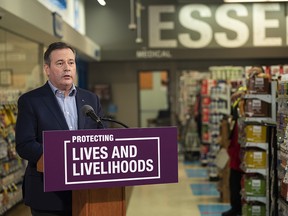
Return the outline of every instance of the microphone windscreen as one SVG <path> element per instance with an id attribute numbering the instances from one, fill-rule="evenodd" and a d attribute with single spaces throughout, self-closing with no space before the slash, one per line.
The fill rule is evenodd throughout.
<path id="1" fill-rule="evenodd" d="M 81 109 L 82 113 L 86 116 L 89 112 L 92 112 L 90 111 L 94 112 L 94 109 L 89 105 L 85 105 L 84 106 L 83 105 Z"/>

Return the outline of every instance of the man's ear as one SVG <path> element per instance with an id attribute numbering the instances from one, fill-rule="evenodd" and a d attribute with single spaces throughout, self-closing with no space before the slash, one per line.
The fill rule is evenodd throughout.
<path id="1" fill-rule="evenodd" d="M 46 75 L 49 76 L 49 65 L 48 64 L 44 64 L 43 68 Z"/>

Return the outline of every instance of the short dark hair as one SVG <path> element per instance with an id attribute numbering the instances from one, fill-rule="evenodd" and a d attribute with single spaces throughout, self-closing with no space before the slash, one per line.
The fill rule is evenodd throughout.
<path id="1" fill-rule="evenodd" d="M 51 61 L 50 56 L 52 51 L 59 49 L 64 49 L 68 48 L 72 50 L 72 51 L 76 56 L 76 52 L 74 48 L 67 44 L 63 42 L 53 42 L 55 43 L 51 43 L 48 47 L 44 54 L 44 63 L 50 65 Z"/>

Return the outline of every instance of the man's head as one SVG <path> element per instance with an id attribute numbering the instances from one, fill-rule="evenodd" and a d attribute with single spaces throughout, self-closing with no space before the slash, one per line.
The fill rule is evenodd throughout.
<path id="1" fill-rule="evenodd" d="M 47 50 L 45 51 L 44 56 L 44 69 L 47 76 L 50 82 L 61 91 L 68 91 L 72 86 L 76 76 L 76 61 L 75 63 L 76 54 L 75 50 L 70 46 L 65 43 L 61 42 L 56 42 L 51 44 L 50 44 Z"/>

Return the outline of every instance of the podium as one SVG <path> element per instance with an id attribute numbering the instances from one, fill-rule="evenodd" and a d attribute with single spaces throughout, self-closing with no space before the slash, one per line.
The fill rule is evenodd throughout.
<path id="1" fill-rule="evenodd" d="M 125 216 L 126 214 L 125 191 L 125 187 L 118 187 L 114 188 L 106 188 L 90 189 L 74 190 L 72 193 L 72 216 Z"/>
<path id="2" fill-rule="evenodd" d="M 99 130 L 53 131 L 43 131 L 43 142 L 44 192 L 57 191 L 72 190 L 72 212 L 73 216 L 126 216 L 125 186 L 131 186 L 149 184 L 178 183 L 178 160 L 177 127 L 167 127 L 165 128 L 103 129 Z"/>
<path id="3" fill-rule="evenodd" d="M 104 188 L 88 189 L 76 190 L 72 191 L 72 216 L 125 216 L 126 214 L 125 187 L 116 187 L 114 188 Z M 43 154 L 37 164 L 37 170 L 42 173 L 44 169 L 43 160 Z"/>

